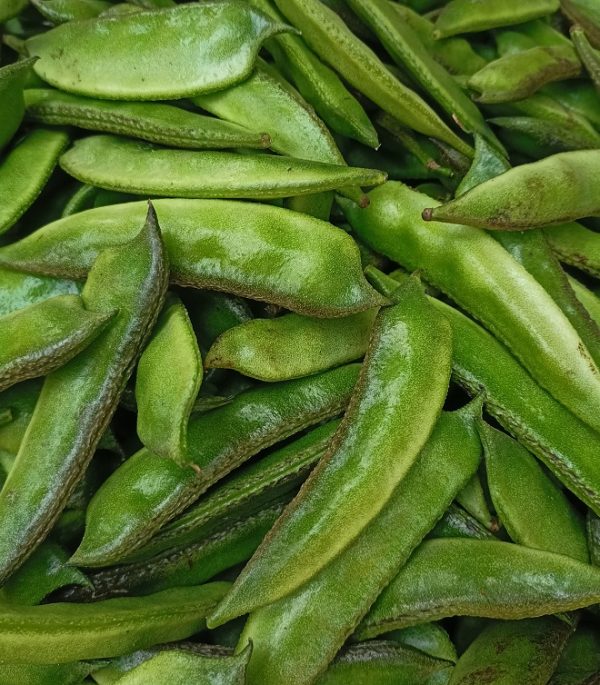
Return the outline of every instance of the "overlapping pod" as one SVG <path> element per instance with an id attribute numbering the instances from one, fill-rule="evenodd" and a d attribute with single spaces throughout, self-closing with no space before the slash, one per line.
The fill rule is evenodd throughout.
<path id="1" fill-rule="evenodd" d="M 0 493 L 0 512 L 4 523 L 0 537 L 0 579 L 5 580 L 45 537 L 57 518 L 91 458 L 115 410 L 119 396 L 131 372 L 138 352 L 154 323 L 163 300 L 168 278 L 163 246 L 155 216 L 150 209 L 146 224 L 138 236 L 122 247 L 107 250 L 96 260 L 82 293 L 83 305 L 101 315 L 117 313 L 108 327 L 86 350 L 46 378 L 32 418 L 18 452 L 17 459 Z"/>
<path id="2" fill-rule="evenodd" d="M 220 290 L 280 305 L 304 314 L 327 317 L 345 316 L 381 305 L 383 300 L 368 284 L 363 276 L 358 249 L 349 234 L 326 222 L 275 206 L 219 200 L 164 199 L 154 202 L 168 254 L 172 280 L 181 285 Z M 18 242 L 0 249 L 0 265 L 33 273 L 84 278 L 97 255 L 108 247 L 122 245 L 135 235 L 144 218 L 145 202 L 135 202 L 92 209 L 54 222 Z"/>
<path id="3" fill-rule="evenodd" d="M 0 315 L 5 316 L 19 310 L 50 298 L 65 295 L 77 295 L 81 286 L 73 281 L 33 275 L 14 271 L 8 268 L 0 267 Z"/>
<path id="4" fill-rule="evenodd" d="M 224 88 L 242 80 L 250 74 L 261 45 L 267 38 L 288 28 L 242 2 L 209 0 L 205 2 L 115 16 L 108 16 L 67 23 L 33 37 L 26 42 L 30 55 L 40 57 L 33 68 L 45 81 L 65 91 L 92 97 L 127 100 L 174 100 Z M 131 48 L 131 40 L 135 40 L 135 56 Z"/>
<path id="5" fill-rule="evenodd" d="M 31 0 L 34 7 L 49 21 L 55 25 L 61 24 L 69 21 L 89 19 L 98 16 L 113 6 L 113 4 L 104 0 Z"/>
<path id="6" fill-rule="evenodd" d="M 243 570 L 226 598 L 211 617 L 211 623 L 216 625 L 289 595 L 315 576 L 353 541 L 383 509 L 423 448 L 440 413 L 448 388 L 451 359 L 451 335 L 448 323 L 429 306 L 419 281 L 411 278 L 397 293 L 397 304 L 381 309 L 375 321 L 367 354 L 348 409 L 330 448 L 318 464 L 250 562 Z M 411 420 L 408 406 L 420 417 L 418 421 Z"/>
<path id="7" fill-rule="evenodd" d="M 600 277 L 600 239 L 597 233 L 576 223 L 553 226 L 543 230 L 553 250 L 561 261 L 577 268 L 595 277 Z"/>
<path id="8" fill-rule="evenodd" d="M 0 100 L 2 104 L 2 117 L 0 125 L 0 151 L 10 141 L 21 123 L 25 110 L 23 91 L 26 79 L 35 61 L 34 57 L 0 68 Z"/>
<path id="9" fill-rule="evenodd" d="M 590 43 L 584 31 L 579 27 L 572 27 L 571 32 L 571 36 L 577 50 L 579 56 L 591 77 L 597 89 L 600 90 L 600 51 L 596 50 Z"/>

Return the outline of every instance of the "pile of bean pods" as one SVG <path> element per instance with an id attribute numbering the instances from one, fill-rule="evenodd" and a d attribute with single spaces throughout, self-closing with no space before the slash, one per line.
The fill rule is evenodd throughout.
<path id="1" fill-rule="evenodd" d="M 600 685 L 600 90 L 600 0 L 197 0 L 0 0 L 0 685 Z"/>

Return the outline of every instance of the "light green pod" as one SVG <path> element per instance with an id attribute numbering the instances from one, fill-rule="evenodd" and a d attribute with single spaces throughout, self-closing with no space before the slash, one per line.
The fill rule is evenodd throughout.
<path id="1" fill-rule="evenodd" d="M 28 4 L 28 0 L 0 0 L 0 25 L 5 23 L 8 20 L 18 15 Z"/>
<path id="2" fill-rule="evenodd" d="M 10 229 L 32 204 L 46 184 L 60 156 L 69 141 L 65 132 L 39 129 L 30 132 L 13 147 L 8 152 L 0 162 L 0 234 Z"/>
<path id="3" fill-rule="evenodd" d="M 568 280 L 577 298 L 585 308 L 592 320 L 598 325 L 600 325 L 600 297 L 582 284 L 576 279 L 568 275 Z"/>
<path id="4" fill-rule="evenodd" d="M 219 625 L 262 606 L 268 605 L 297 590 L 346 549 L 383 509 L 423 448 L 441 411 L 448 387 L 451 362 L 451 333 L 447 321 L 430 306 L 418 280 L 411 279 L 397 292 L 397 304 L 382 309 L 376 318 L 364 363 L 348 409 L 330 448 L 312 472 L 300 491 L 238 577 L 231 591 L 210 617 L 210 626 Z"/>
<path id="5" fill-rule="evenodd" d="M 575 267 L 597 278 L 600 278 L 600 236 L 595 232 L 577 223 L 570 223 L 554 226 L 544 229 L 544 233 L 550 244 L 560 261 Z"/>
<path id="6" fill-rule="evenodd" d="M 387 176 L 384 172 L 271 155 L 214 151 L 193 151 L 156 148 L 149 144 L 106 135 L 98 135 L 79 140 L 61 157 L 60 164 L 63 170 L 84 183 L 107 189 L 142 195 L 191 198 L 231 198 L 272 199 L 316 193 L 354 185 L 373 186 L 383 183 Z"/>
<path id="7" fill-rule="evenodd" d="M 377 313 L 376 308 L 347 317 L 335 319 L 315 319 L 291 313 L 272 319 L 256 319 L 243 323 L 224 332 L 212 345 L 205 358 L 205 368 L 225 368 L 232 369 L 256 379 L 269 382 L 276 382 L 309 375 L 358 359 L 364 355 L 368 345 L 371 328 Z"/>
<path id="8" fill-rule="evenodd" d="M 570 126 L 566 124 L 560 124 L 533 117 L 506 116 L 504 117 L 493 117 L 487 120 L 494 125 L 513 133 L 521 134 L 538 146 L 540 150 L 549 155 L 557 153 L 575 150 L 594 149 L 600 147 L 600 136 L 596 131 L 583 130 L 576 126 Z"/>
<path id="9" fill-rule="evenodd" d="M 458 660 L 456 648 L 445 629 L 438 623 L 424 623 L 418 625 L 395 631 L 393 631 L 386 635 L 386 640 L 392 640 L 411 647 L 432 657 L 454 663 Z"/>
<path id="10" fill-rule="evenodd" d="M 46 375 L 64 364 L 86 347 L 103 330 L 112 315 L 105 313 L 95 313 L 84 308 L 81 298 L 75 295 L 64 295 L 45 300 L 0 318 L 0 392 L 18 382 L 31 378 Z"/>
<path id="11" fill-rule="evenodd" d="M 526 683 L 530 685 L 546 685 L 555 669 L 563 649 L 574 628 L 554 617 L 550 616 L 516 622 L 495 622 L 486 627 L 469 646 L 456 665 L 448 685 L 471 685 L 484 682 L 488 685 L 514 685 L 518 683 Z"/>
<path id="12" fill-rule="evenodd" d="M 70 294 L 78 294 L 80 290 L 80 285 L 72 281 L 32 275 L 11 270 L 7 268 L 0 267 L 0 316 L 5 316 L 14 312 L 52 297 Z"/>
<path id="13" fill-rule="evenodd" d="M 11 663 L 58 664 L 84 659 L 112 657 L 157 644 L 183 639 L 203 629 L 207 612 L 229 587 L 224 581 L 194 587 L 177 588 L 141 598 L 134 597 L 113 599 L 87 604 L 55 603 L 32 607 L 14 607 L 0 604 L 0 659 Z"/>
<path id="14" fill-rule="evenodd" d="M 116 16 L 108 16 L 64 24 L 28 39 L 27 46 L 29 53 L 40 58 L 34 66 L 36 73 L 50 84 L 68 92 L 106 99 L 129 100 L 172 100 L 225 88 L 246 78 L 250 73 L 261 45 L 270 36 L 289 29 L 242 2 L 210 1 Z"/>
<path id="15" fill-rule="evenodd" d="M 475 101 L 486 104 L 516 101 L 530 96 L 549 83 L 577 77 L 581 72 L 581 64 L 572 46 L 557 46 L 538 46 L 502 57 L 490 63 L 474 74 L 467 81 L 468 87 L 476 93 Z"/>
<path id="16" fill-rule="evenodd" d="M 505 619 L 524 619 L 581 608 L 597 603 L 600 598 L 600 569 L 564 556 L 505 542 L 456 538 L 430 540 L 424 542 L 381 595 L 359 628 L 358 635 L 364 639 L 394 629 L 451 616 L 463 615 Z"/>
<path id="17" fill-rule="evenodd" d="M 493 531 L 498 531 L 498 522 L 490 511 L 479 474 L 475 474 L 456 497 L 456 502 L 477 521 L 488 530 Z"/>
<path id="18" fill-rule="evenodd" d="M 21 685 L 63 685 L 81 685 L 82 681 L 87 685 L 88 681 L 84 680 L 95 668 L 91 662 L 73 662 L 71 663 L 51 665 L 3 663 L 0 672 L 0 685 L 13 685 L 17 683 Z"/>
<path id="19" fill-rule="evenodd" d="M 400 82 L 370 48 L 353 33 L 336 13 L 318 0 L 275 0 L 281 11 L 302 33 L 304 39 L 315 52 L 347 81 L 384 110 L 409 128 L 447 143 L 464 154 L 471 155 L 471 148 L 455 134 L 419 96 Z"/>
<path id="20" fill-rule="evenodd" d="M 569 556 L 585 563 L 590 562 L 584 522 L 557 484 L 546 475 L 538 463 L 524 447 L 507 435 L 494 429 L 482 422 L 479 428 L 484 450 L 489 488 L 496 512 L 512 540 L 516 543 L 532 548 Z"/>
<path id="21" fill-rule="evenodd" d="M 126 102 L 94 99 L 50 89 L 37 88 L 25 90 L 26 119 L 50 125 L 69 125 L 81 128 L 129 136 L 172 147 L 196 149 L 211 148 L 262 148 L 270 146 L 271 140 L 267 133 L 250 130 L 229 122 L 206 116 L 167 104 L 155 103 Z"/>
<path id="22" fill-rule="evenodd" d="M 182 303 L 173 297 L 168 302 L 159 318 L 151 337 L 138 362 L 136 377 L 135 393 L 137 406 L 137 433 L 145 447 L 158 456 L 170 458 L 182 465 L 187 461 L 187 426 L 203 377 L 202 361 L 195 334 L 185 308 Z"/>
<path id="23" fill-rule="evenodd" d="M 53 24 L 56 25 L 75 20 L 82 20 L 95 18 L 113 6 L 113 4 L 104 0 L 30 0 L 35 8 L 48 20 Z"/>
<path id="24" fill-rule="evenodd" d="M 9 142 L 20 126 L 25 110 L 23 91 L 26 79 L 36 59 L 30 58 L 0 68 L 0 100 L 2 104 L 2 118 L 0 122 L 0 151 Z"/>
<path id="25" fill-rule="evenodd" d="M 358 247 L 346 232 L 327 223 L 293 211 L 263 204 L 216 200 L 193 200 L 167 199 L 154 202 L 168 254 L 172 280 L 180 285 L 219 290 L 274 303 L 304 314 L 326 317 L 345 316 L 383 304 L 381 296 L 369 286 L 363 275 Z M 87 273 L 98 254 L 108 247 L 121 245 L 135 236 L 144 220 L 146 203 L 137 202 L 98 208 L 62 219 L 48 225 L 19 242 L 0 248 L 0 263 L 11 268 L 32 272 L 81 278 Z"/>
<path id="26" fill-rule="evenodd" d="M 551 14 L 557 11 L 560 4 L 558 0 L 530 0 L 524 3 L 519 0 L 452 0 L 445 4 L 436 18 L 434 36 L 437 39 L 464 33 L 478 32 L 515 24 L 519 24 Z"/>
<path id="27" fill-rule="evenodd" d="M 596 87 L 597 90 L 600 91 L 600 51 L 596 50 L 590 43 L 584 31 L 581 27 L 575 26 L 571 28 L 570 34 L 579 56 Z"/>

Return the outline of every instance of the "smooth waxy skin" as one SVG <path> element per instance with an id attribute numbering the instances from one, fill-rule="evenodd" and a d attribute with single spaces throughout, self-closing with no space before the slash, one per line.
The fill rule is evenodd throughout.
<path id="1" fill-rule="evenodd" d="M 327 317 L 344 316 L 382 304 L 382 298 L 365 282 L 356 245 L 344 231 L 322 221 L 282 208 L 260 204 L 218 200 L 193 200 L 167 199 L 154 202 L 169 257 L 171 280 L 181 285 L 219 290 L 274 303 L 305 314 Z M 81 278 L 88 272 L 96 256 L 107 247 L 121 245 L 135 235 L 144 219 L 145 202 L 137 202 L 98 208 L 56 221 L 21 241 L 0 249 L 0 263 L 24 271 Z"/>
<path id="2" fill-rule="evenodd" d="M 534 163 L 518 166 L 472 189 L 459 198 L 446 204 L 425 210 L 424 217 L 429 220 L 459 223 L 491 230 L 523 230 L 553 224 L 560 224 L 600 213 L 600 150 L 583 150 L 557 154 Z"/>
<path id="3" fill-rule="evenodd" d="M 597 233 L 577 223 L 570 223 L 544 229 L 545 235 L 554 251 L 562 262 L 574 266 L 595 277 L 600 277 L 600 239 Z"/>
<path id="4" fill-rule="evenodd" d="M 270 136 L 266 133 L 256 133 L 237 125 L 212 117 L 205 116 L 170 105 L 158 103 L 125 102 L 94 99 L 62 92 L 56 89 L 28 89 L 24 92 L 27 119 L 48 125 L 71 125 L 81 128 L 129 136 L 172 147 L 193 149 L 242 147 L 261 148 L 270 146 Z"/>
<path id="5" fill-rule="evenodd" d="M 509 25 L 523 23 L 556 12 L 559 8 L 559 0 L 529 0 L 526 4 L 516 0 L 452 0 L 445 4 L 436 19 L 434 37 L 438 39 L 463 33 L 477 32 Z"/>
<path id="6" fill-rule="evenodd" d="M 386 181 L 386 174 L 380 171 L 327 164 L 271 155 L 212 151 L 193 151 L 158 149 L 144 143 L 103 135 L 78 140 L 60 159 L 62 169 L 84 183 L 112 190 L 144 195 L 157 195 L 170 197 L 275 199 L 332 190 L 350 185 L 374 186 Z"/>
<path id="7" fill-rule="evenodd" d="M 363 356 L 367 349 L 371 328 L 378 310 L 373 309 L 347 317 L 335 319 L 316 319 L 294 314 L 285 314 L 274 319 L 255 319 L 241 324 L 223 333 L 212 345 L 205 358 L 206 368 L 229 368 L 256 379 L 269 382 L 281 381 L 313 374 L 358 359 Z"/>
<path id="8" fill-rule="evenodd" d="M 580 58 L 598 90 L 600 91 L 600 52 L 591 45 L 584 31 L 579 27 L 572 27 L 570 34 Z"/>
<path id="9" fill-rule="evenodd" d="M 188 443 L 188 456 L 199 469 L 197 474 L 192 468 L 182 468 L 170 460 L 160 459 L 143 449 L 126 461 L 99 489 L 88 507 L 86 531 L 82 544 L 73 558 L 74 563 L 92 566 L 108 565 L 131 553 L 153 535 L 161 526 L 200 496 L 208 487 L 261 450 L 301 430 L 340 413 L 347 404 L 358 375 L 358 365 L 350 365 L 316 376 L 249 391 L 234 398 L 231 403 L 207 413 L 193 417 L 189 424 Z"/>
<path id="10" fill-rule="evenodd" d="M 0 151 L 9 142 L 21 124 L 25 110 L 23 90 L 26 79 L 36 59 L 32 58 L 11 64 L 0 68 L 0 101 L 2 101 L 2 119 L 0 123 Z"/>
<path id="11" fill-rule="evenodd" d="M 448 323 L 428 304 L 419 282 L 412 278 L 397 293 L 397 304 L 381 309 L 374 323 L 369 346 L 351 402 L 331 446 L 236 581 L 231 591 L 209 620 L 216 625 L 284 597 L 303 585 L 343 551 L 383 509 L 423 448 L 440 413 L 447 391 L 450 374 L 452 337 Z"/>
<path id="12" fill-rule="evenodd" d="M 150 211 L 148 221 L 139 235 L 126 246 L 104 252 L 95 263 L 82 292 L 83 304 L 100 315 L 117 313 L 103 333 L 82 353 L 46 378 L 32 418 L 20 447 L 15 464 L 0 493 L 0 515 L 4 523 L 0 537 L 0 579 L 4 580 L 28 555 L 47 534 L 87 466 L 116 408 L 116 402 L 131 372 L 138 352 L 156 319 L 167 285 L 167 274 L 162 243 L 155 218 Z"/>
<path id="13" fill-rule="evenodd" d="M 488 412 L 505 428 L 551 469 L 561 482 L 591 508 L 600 513 L 600 468 L 597 457 L 600 443 L 597 432 L 581 421 L 539 386 L 502 344 L 480 326 L 454 308 L 437 300 L 431 299 L 450 321 L 453 329 L 453 379 L 472 395 L 482 395 Z M 370 278 L 377 282 L 384 292 L 393 292 L 397 287 L 397 282 L 368 268 Z"/>
<path id="14" fill-rule="evenodd" d="M 360 638 L 372 637 L 396 628 L 451 616 L 464 615 L 506 619 L 525 619 L 589 606 L 597 602 L 600 595 L 600 569 L 564 556 L 504 542 L 455 538 L 425 541 L 381 595 L 359 629 Z"/>
<path id="15" fill-rule="evenodd" d="M 80 285 L 72 281 L 40 276 L 17 272 L 7 268 L 0 267 L 0 315 L 4 316 L 52 297 L 70 294 L 78 294 L 80 290 Z"/>
<path id="16" fill-rule="evenodd" d="M 42 190 L 49 178 L 61 154 L 68 142 L 67 134 L 60 131 L 37 129 L 29 133 L 7 152 L 0 165 L 0 234 L 10 229 L 32 204 Z"/>
<path id="17" fill-rule="evenodd" d="M 555 669 L 561 653 L 574 628 L 554 617 L 551 616 L 517 622 L 496 622 L 486 627 L 482 633 L 478 635 L 458 661 L 448 685 L 476 685 L 481 682 L 491 685 L 512 685 L 516 683 L 528 683 L 528 685 L 546 685 Z"/>
<path id="18" fill-rule="evenodd" d="M 193 588 L 177 588 L 141 598 L 120 598 L 89 604 L 76 604 L 58 603 L 26 608 L 3 605 L 0 609 L 0 659 L 14 663 L 51 664 L 66 663 L 77 660 L 116 656 L 156 644 L 185 638 L 203 628 L 205 614 L 225 592 L 230 584 L 223 582 L 216 582 Z"/>
<path id="19" fill-rule="evenodd" d="M 441 140 L 467 155 L 471 153 L 470 147 L 448 128 L 432 109 L 416 94 L 394 77 L 385 65 L 370 48 L 354 35 L 337 15 L 318 0 L 277 0 L 276 4 L 289 21 L 302 31 L 303 38 L 315 52 L 353 86 L 407 127 L 424 134 Z"/>
<path id="20" fill-rule="evenodd" d="M 345 202 L 344 210 L 357 235 L 369 245 L 409 270 L 421 270 L 426 280 L 447 294 L 462 307 L 479 319 L 500 339 L 504 341 L 540 384 L 591 426 L 600 427 L 600 375 L 584 345 L 571 324 L 541 285 L 496 242 L 482 231 L 475 231 L 465 226 L 419 221 L 418 216 L 432 200 L 426 196 L 416 193 L 396 182 L 390 182 L 370 193 L 371 204 L 369 208 L 360 210 Z M 458 203 L 486 184 L 482 184 L 459 198 Z"/>
<path id="21" fill-rule="evenodd" d="M 101 331 L 110 319 L 110 314 L 102 314 L 85 310 L 80 298 L 75 295 L 65 295 L 46 300 L 16 312 L 0 319 L 0 391 L 22 380 L 46 375 L 64 364 L 86 347 Z"/>
<path id="22" fill-rule="evenodd" d="M 286 30 L 286 26 L 275 22 L 242 2 L 209 2 L 115 16 L 109 16 L 65 24 L 27 40 L 29 53 L 40 58 L 34 66 L 36 73 L 50 84 L 68 92 L 105 99 L 130 100 L 172 100 L 224 88 L 242 80 L 250 74 L 262 42 L 274 34 Z M 135 41 L 135 58 L 132 62 L 131 41 Z"/>
<path id="23" fill-rule="evenodd" d="M 569 556 L 585 563 L 590 562 L 584 523 L 559 486 L 545 474 L 540 466 L 527 450 L 509 436 L 494 429 L 482 422 L 479 429 L 483 444 L 489 488 L 494 507 L 503 525 L 514 542 L 532 548 Z"/>
<path id="24" fill-rule="evenodd" d="M 312 683 L 330 662 L 379 594 L 449 505 L 456 494 L 476 470 L 481 454 L 481 446 L 472 424 L 479 410 L 479 406 L 469 406 L 459 412 L 442 414 L 427 445 L 413 467 L 398 487 L 388 505 L 351 546 L 297 592 L 253 613 L 246 624 L 238 649 L 252 639 L 253 650 L 248 673 L 248 684 L 253 685 L 268 682 L 272 685 L 296 685 Z M 319 634 L 319 640 L 305 640 L 302 636 Z M 423 488 L 423 483 L 435 484 L 435 487 Z"/>
<path id="25" fill-rule="evenodd" d="M 188 421 L 201 385 L 203 374 L 202 361 L 195 334 L 185 307 L 177 298 L 173 297 L 168 301 L 138 362 L 135 391 L 137 407 L 137 434 L 146 448 L 158 456 L 172 459 L 182 465 L 186 463 L 187 454 L 187 429 Z"/>

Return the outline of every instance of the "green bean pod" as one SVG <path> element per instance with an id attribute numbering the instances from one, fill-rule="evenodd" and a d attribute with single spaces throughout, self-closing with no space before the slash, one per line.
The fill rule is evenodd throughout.
<path id="1" fill-rule="evenodd" d="M 497 531 L 498 527 L 498 522 L 491 512 L 483 487 L 482 481 L 479 474 L 475 474 L 456 497 L 456 503 L 462 507 L 466 512 L 489 531 Z"/>
<path id="2" fill-rule="evenodd" d="M 537 462 L 524 447 L 507 435 L 481 422 L 480 431 L 484 451 L 489 488 L 494 508 L 513 542 L 532 548 L 569 556 L 585 563 L 589 563 L 589 554 L 583 520 L 556 483 L 547 476 Z"/>
<path id="3" fill-rule="evenodd" d="M 62 90 L 86 96 L 120 100 L 174 100 L 224 88 L 242 80 L 250 74 L 262 43 L 271 36 L 289 28 L 276 22 L 242 2 L 222 2 L 210 1 L 165 9 L 159 9 L 118 16 L 108 16 L 68 23 L 32 37 L 26 43 L 29 53 L 40 58 L 33 67 L 37 74 L 48 83 Z M 135 40 L 135 55 L 130 47 Z"/>
<path id="4" fill-rule="evenodd" d="M 366 353 L 370 332 L 378 310 L 372 309 L 347 317 L 335 319 L 315 319 L 291 313 L 272 319 L 253 319 L 225 331 L 212 345 L 205 358 L 205 368 L 225 368 L 232 369 L 256 379 L 269 382 L 282 381 L 309 375 L 361 358 Z M 302 350 L 302 355 L 298 355 L 298 350 Z"/>
<path id="5" fill-rule="evenodd" d="M 451 364 L 451 334 L 447 321 L 430 307 L 418 280 L 410 279 L 397 295 L 398 303 L 380 311 L 375 321 L 365 360 L 347 412 L 330 448 L 316 466 L 298 494 L 238 577 L 231 591 L 210 618 L 211 625 L 218 625 L 282 598 L 303 586 L 347 547 L 383 509 L 423 448 L 441 411 L 447 393 Z M 418 420 L 408 418 L 408 406 Z"/>
<path id="6" fill-rule="evenodd" d="M 570 108 L 580 116 L 586 118 L 597 130 L 600 126 L 600 95 L 590 81 L 586 80 L 571 80 L 567 82 L 557 82 L 548 85 L 540 92 L 553 98 L 564 106 Z"/>
<path id="7" fill-rule="evenodd" d="M 0 391 L 20 381 L 45 375 L 59 368 L 91 343 L 106 326 L 111 317 L 111 313 L 97 313 L 84 309 L 81 298 L 75 295 L 64 295 L 45 300 L 0 318 Z"/>
<path id="8" fill-rule="evenodd" d="M 196 468 L 182 468 L 171 460 L 158 458 L 146 450 L 142 450 L 130 458 L 114 472 L 97 492 L 88 506 L 86 532 L 81 545 L 72 559 L 73 563 L 86 566 L 104 566 L 118 561 L 141 546 L 165 523 L 192 503 L 211 485 L 263 449 L 301 430 L 340 413 L 347 404 L 358 374 L 358 365 L 349 365 L 315 376 L 248 391 L 235 397 L 231 403 L 207 413 L 194 416 L 189 424 L 188 443 L 188 456 Z"/>
<path id="9" fill-rule="evenodd" d="M 32 4 L 47 20 L 56 25 L 75 20 L 82 20 L 95 18 L 113 6 L 112 3 L 104 0 L 32 0 Z"/>
<path id="10" fill-rule="evenodd" d="M 559 224 L 590 216 L 600 214 L 600 150 L 582 150 L 557 154 L 537 162 L 521 165 L 483 183 L 453 201 L 437 207 L 424 209 L 423 215 L 426 220 L 459 223 L 491 230 L 523 230 L 553 224 Z"/>
<path id="11" fill-rule="evenodd" d="M 211 151 L 191 151 L 155 148 L 149 144 L 106 135 L 99 135 L 78 140 L 60 159 L 62 169 L 82 182 L 98 187 L 134 194 L 189 198 L 233 198 L 272 199 L 316 193 L 356 185 L 372 186 L 382 184 L 386 179 L 386 173 L 373 169 L 369 170 L 272 155 Z"/>
<path id="12" fill-rule="evenodd" d="M 457 537 L 461 538 L 488 539 L 493 538 L 493 534 L 470 514 L 466 512 L 463 508 L 455 504 L 452 504 L 431 532 L 429 537 L 436 538 L 453 538 Z"/>
<path id="13" fill-rule="evenodd" d="M 575 26 L 571 28 L 570 34 L 579 56 L 596 87 L 600 92 L 600 51 L 595 49 L 590 43 L 584 31 L 581 27 Z"/>
<path id="14" fill-rule="evenodd" d="M 386 640 L 392 640 L 398 643 L 409 646 L 419 651 L 432 657 L 453 663 L 458 659 L 456 648 L 445 629 L 439 623 L 426 623 L 392 632 L 386 636 Z"/>
<path id="15" fill-rule="evenodd" d="M 181 465 L 185 464 L 187 451 L 187 424 L 201 385 L 203 373 L 202 362 L 196 338 L 186 310 L 180 301 L 173 297 L 167 302 L 148 343 L 138 361 L 135 390 L 137 409 L 137 434 L 147 449 L 159 456 L 172 459 Z"/>
<path id="16" fill-rule="evenodd" d="M 597 278 L 600 277 L 600 238 L 597 233 L 577 223 L 566 224 L 554 226 L 544 229 L 544 233 L 549 242 L 551 247 L 561 261 L 577 268 Z"/>
<path id="17" fill-rule="evenodd" d="M 172 280 L 181 285 L 220 290 L 274 303 L 305 314 L 327 317 L 345 316 L 381 305 L 383 300 L 364 280 L 358 249 L 346 232 L 327 223 L 292 211 L 269 205 L 217 200 L 189 200 L 167 199 L 154 202 L 169 256 Z M 29 272 L 80 278 L 85 276 L 98 254 L 108 247 L 122 245 L 134 236 L 143 220 L 146 205 L 143 201 L 98 208 L 56 221 L 18 242 L 0 249 L 0 265 Z"/>
<path id="18" fill-rule="evenodd" d="M 546 685 L 555 669 L 563 649 L 573 631 L 572 627 L 553 617 L 549 616 L 517 622 L 495 622 L 486 627 L 481 634 L 477 636 L 458 661 L 449 681 L 449 685 L 471 685 L 478 682 L 485 682 L 491 685 L 509 685 L 526 682 L 530 685 Z"/>
<path id="19" fill-rule="evenodd" d="M 590 626 L 580 626 L 567 642 L 560 656 L 555 672 L 550 680 L 548 685 L 592 685 L 600 670 L 600 633 Z"/>
<path id="20" fill-rule="evenodd" d="M 358 630 L 361 639 L 373 637 L 390 630 L 446 617 L 463 615 L 505 619 L 525 619 L 590 606 L 600 600 L 600 569 L 562 555 L 533 549 L 507 542 L 454 538 L 425 541 L 380 596 Z"/>
<path id="21" fill-rule="evenodd" d="M 480 412 L 480 405 L 476 402 L 457 412 L 441 415 L 429 441 L 416 463 L 401 482 L 387 506 L 346 550 L 299 590 L 273 604 L 252 613 L 244 629 L 238 650 L 251 640 L 254 645 L 248 671 L 248 685 L 267 683 L 271 685 L 309 685 L 324 671 L 381 591 L 403 564 L 477 468 L 481 454 L 481 447 L 472 423 Z M 305 640 L 302 636 L 319 634 L 319 640 Z"/>
<path id="22" fill-rule="evenodd" d="M 228 588 L 229 583 L 215 582 L 195 587 L 177 588 L 141 598 L 119 598 L 88 604 L 57 603 L 31 607 L 0 606 L 0 659 L 11 663 L 58 664 L 81 660 L 116 656 L 157 644 L 183 639 L 204 628 L 207 612 Z"/>
<path id="23" fill-rule="evenodd" d="M 462 0 L 452 0 L 445 4 L 435 21 L 434 37 L 438 39 L 465 33 L 478 32 L 515 24 L 519 24 L 554 13 L 559 9 L 559 0 L 531 0 L 525 4 L 517 0 Z"/>
<path id="24" fill-rule="evenodd" d="M 600 375 L 584 345 L 569 321 L 541 285 L 490 236 L 464 226 L 419 221 L 418 216 L 432 200 L 396 182 L 390 182 L 370 193 L 371 205 L 362 211 L 345 202 L 344 210 L 356 233 L 369 245 L 410 270 L 421 270 L 427 281 L 447 294 L 463 308 L 478 318 L 513 351 L 538 382 L 580 417 L 594 427 L 600 427 Z M 455 202 L 461 202 L 482 187 L 498 179 L 493 179 L 469 191 Z"/>
<path id="25" fill-rule="evenodd" d="M 67 134 L 60 131 L 38 129 L 30 132 L 7 152 L 0 166 L 0 235 L 10 229 L 33 203 L 46 184 L 61 154 L 68 142 Z"/>
<path id="26" fill-rule="evenodd" d="M 127 245 L 104 252 L 95 263 L 82 293 L 83 304 L 96 313 L 106 315 L 118 310 L 110 325 L 85 351 L 46 378 L 32 418 L 18 452 L 17 459 L 0 493 L 0 516 L 5 523 L 0 536 L 0 582 L 4 581 L 44 538 L 57 518 L 89 462 L 116 408 L 118 398 L 131 372 L 138 352 L 154 324 L 166 290 L 167 280 L 163 246 L 155 216 L 150 207 L 147 221 L 139 235 Z"/>
<path id="27" fill-rule="evenodd" d="M 450 321 L 453 328 L 453 379 L 473 395 L 482 395 L 488 412 L 548 467 L 560 481 L 592 509 L 600 513 L 600 467 L 596 456 L 600 447 L 598 433 L 581 421 L 539 386 L 502 344 L 480 326 L 457 310 L 437 300 L 431 299 Z M 376 276 L 384 292 L 391 292 L 398 287 L 395 281 L 370 269 L 370 275 Z"/>
<path id="28" fill-rule="evenodd" d="M 587 288 L 577 280 L 569 275 L 568 277 L 569 283 L 579 301 L 588 313 L 591 319 L 598 325 L 600 325 L 600 298 L 593 292 Z"/>
<path id="29" fill-rule="evenodd" d="M 596 149 L 600 146 L 597 133 L 583 132 L 577 128 L 572 128 L 567 125 L 562 125 L 533 117 L 505 116 L 503 117 L 492 117 L 487 121 L 505 130 L 522 135 L 539 147 L 546 155 L 575 150 Z"/>
<path id="30" fill-rule="evenodd" d="M 72 281 L 21 273 L 0 266 L 0 316 L 4 316 L 52 297 L 70 294 L 79 294 L 80 286 Z"/>
<path id="31" fill-rule="evenodd" d="M 0 126 L 0 151 L 10 141 L 20 126 L 25 111 L 25 107 L 23 91 L 26 79 L 36 59 L 30 58 L 0 68 L 0 98 L 2 102 L 3 114 Z"/>
<path id="32" fill-rule="evenodd" d="M 561 10 L 571 21 L 582 26 L 588 35 L 592 43 L 596 48 L 600 48 L 600 10 L 595 0 L 561 0 Z"/>
<path id="33" fill-rule="evenodd" d="M 471 148 L 455 134 L 419 96 L 400 82 L 370 48 L 357 37 L 334 12 L 318 0 L 275 0 L 281 12 L 302 32 L 304 39 L 315 52 L 347 81 L 370 99 L 382 109 L 393 116 L 409 128 L 441 140 L 467 155 L 471 155 Z"/>
<path id="34" fill-rule="evenodd" d="M 257 133 L 226 121 L 192 112 L 168 104 L 112 101 L 93 99 L 49 89 L 37 88 L 26 90 L 24 94 L 27 120 L 50 125 L 69 125 L 85 129 L 129 136 L 172 147 L 193 149 L 214 148 L 264 148 L 270 145 L 270 136 L 263 132 Z"/>

